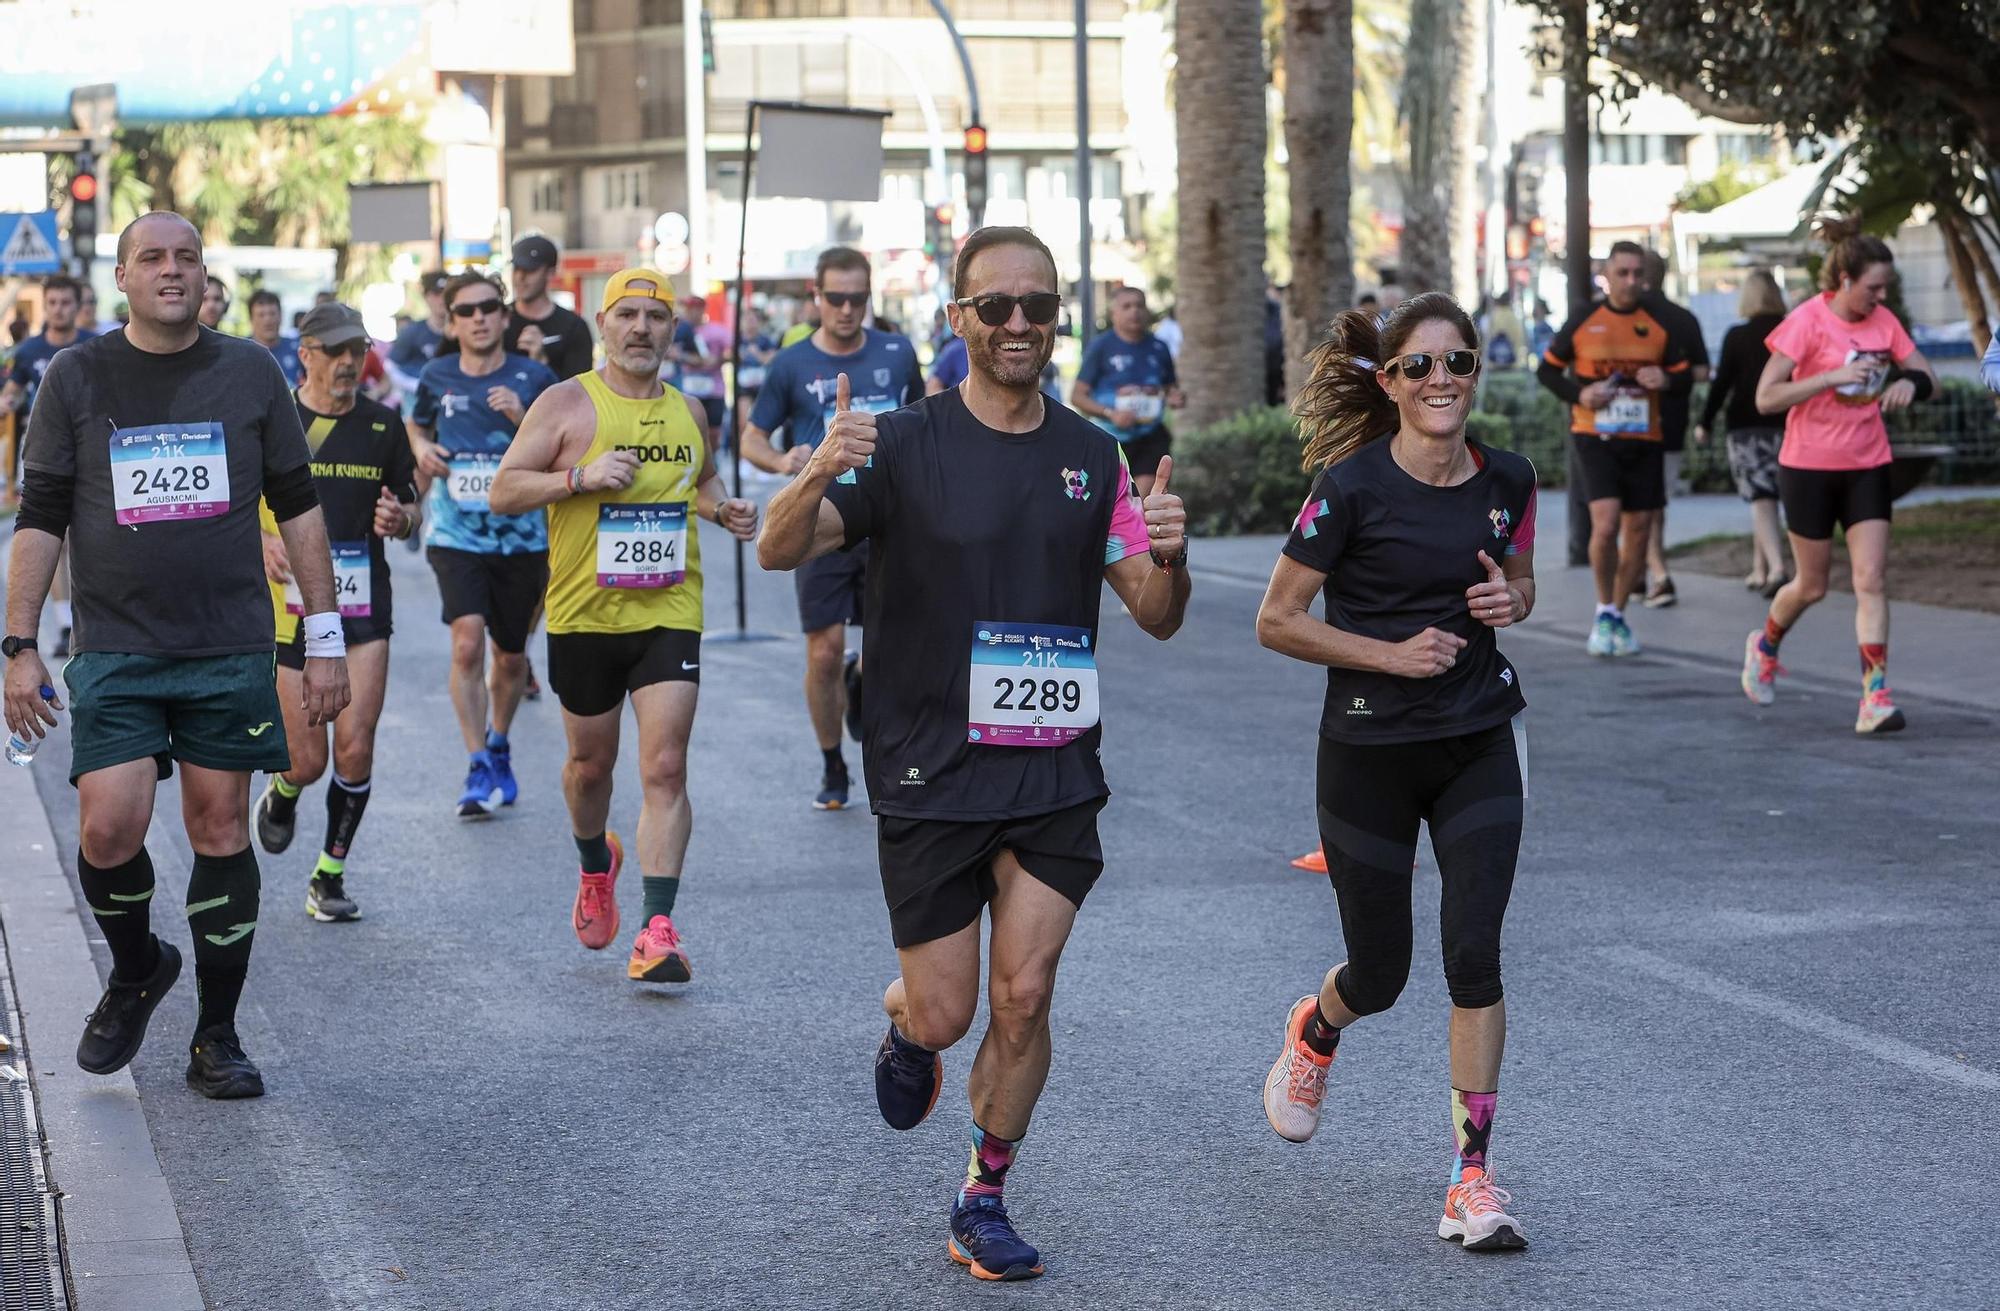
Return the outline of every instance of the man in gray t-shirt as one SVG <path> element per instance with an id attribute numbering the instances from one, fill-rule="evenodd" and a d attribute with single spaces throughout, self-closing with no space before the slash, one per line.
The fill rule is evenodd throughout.
<path id="1" fill-rule="evenodd" d="M 196 316 L 207 281 L 198 232 L 178 214 L 152 213 L 132 223 L 120 236 L 115 277 L 131 308 L 130 325 L 59 356 L 45 377 L 26 442 L 23 494 L 12 547 L 4 656 L 6 721 L 15 734 L 40 738 L 63 705 L 35 648 L 37 622 L 64 538 L 71 539 L 78 653 L 62 670 L 73 717 L 71 778 L 78 790 L 78 879 L 114 958 L 112 975 L 77 1049 L 82 1069 L 108 1075 L 136 1056 L 153 1010 L 181 972 L 179 951 L 149 931 L 155 876 L 145 844 L 156 787 L 179 761 L 186 834 L 194 856 L 187 901 L 199 994 L 187 1083 L 212 1099 L 261 1096 L 261 1074 L 243 1051 L 233 1023 L 256 927 L 260 880 L 246 825 L 250 773 L 289 766 L 275 683 L 273 614 L 263 571 L 257 504 L 267 500 L 278 522 L 307 611 L 304 695 L 309 724 L 329 722 L 348 704 L 348 687 L 330 553 L 303 433 L 277 364 L 261 346 L 202 328 Z"/>

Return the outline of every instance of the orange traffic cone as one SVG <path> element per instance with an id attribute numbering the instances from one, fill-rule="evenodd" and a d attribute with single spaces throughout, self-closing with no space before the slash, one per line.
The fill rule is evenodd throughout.
<path id="1" fill-rule="evenodd" d="M 1291 865 L 1298 869 L 1318 874 L 1325 874 L 1329 873 L 1323 846 L 1313 852 L 1301 856 L 1291 861 Z"/>

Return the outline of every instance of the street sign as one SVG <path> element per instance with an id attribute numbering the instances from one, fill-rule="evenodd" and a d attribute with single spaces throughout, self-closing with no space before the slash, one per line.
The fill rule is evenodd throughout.
<path id="1" fill-rule="evenodd" d="M 50 274 L 64 271 L 65 263 L 61 255 L 55 211 L 46 210 L 30 213 L 0 213 L 0 275 Z"/>
<path id="2" fill-rule="evenodd" d="M 659 245 L 666 246 L 684 244 L 688 241 L 691 231 L 689 220 L 682 213 L 669 211 L 661 214 L 656 220 L 652 229 L 655 240 Z"/>

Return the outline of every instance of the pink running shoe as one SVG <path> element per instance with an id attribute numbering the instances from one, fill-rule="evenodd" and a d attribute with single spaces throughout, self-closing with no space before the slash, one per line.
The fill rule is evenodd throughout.
<path id="1" fill-rule="evenodd" d="M 1440 1238 L 1460 1241 L 1466 1250 L 1494 1251 L 1525 1249 L 1528 1245 L 1521 1222 L 1504 1209 L 1512 1200 L 1507 1191 L 1491 1183 L 1483 1171 L 1468 1168 L 1460 1182 L 1449 1187 L 1444 1214 L 1437 1229 Z"/>
<path id="2" fill-rule="evenodd" d="M 1753 631 L 1747 636 L 1744 661 L 1740 682 L 1745 695 L 1756 705 L 1771 706 L 1775 700 L 1775 682 L 1777 677 L 1788 672 L 1779 663 L 1775 656 L 1765 654 L 1760 643 L 1762 631 Z"/>
<path id="3" fill-rule="evenodd" d="M 610 871 L 600 874 L 581 872 L 579 886 L 573 908 L 572 922 L 578 938 L 587 949 L 600 950 L 609 945 L 619 933 L 620 917 L 615 896 L 615 882 L 622 865 L 622 847 L 617 835 L 607 833 L 606 840 L 612 855 Z"/>
<path id="4" fill-rule="evenodd" d="M 636 938 L 628 964 L 628 977 L 634 981 L 683 983 L 691 980 L 691 965 L 671 918 L 655 914 Z"/>

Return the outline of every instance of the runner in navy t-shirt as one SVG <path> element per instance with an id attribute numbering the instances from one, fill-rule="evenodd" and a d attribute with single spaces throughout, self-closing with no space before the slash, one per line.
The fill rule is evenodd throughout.
<path id="1" fill-rule="evenodd" d="M 1477 332 L 1461 308 L 1446 294 L 1428 293 L 1401 302 L 1381 328 L 1362 310 L 1341 314 L 1294 406 L 1316 479 L 1278 562 L 1256 624 L 1263 645 L 1329 670 L 1318 744 L 1318 814 L 1349 958 L 1289 1010 L 1281 1050 L 1263 1088 L 1267 1117 L 1280 1136 L 1302 1143 L 1314 1133 L 1341 1029 L 1394 1003 L 1408 977 L 1412 946 L 1411 874 L 1420 823 L 1428 824 L 1442 879 L 1442 940 L 1449 991 L 1453 1117 L 1459 1149 L 1438 1234 L 1477 1249 L 1525 1247 L 1522 1224 L 1503 1209 L 1508 1195 L 1491 1185 L 1487 1154 L 1505 1032 L 1499 939 L 1522 832 L 1524 740 L 1515 718 L 1525 706 L 1515 669 L 1498 650 L 1493 631 L 1525 619 L 1532 607 L 1536 478 L 1526 458 L 1470 442 L 1464 432 L 1480 371 Z M 1323 591 L 1326 621 L 1309 611 Z"/>
<path id="2" fill-rule="evenodd" d="M 789 477 L 803 471 L 834 415 L 837 377 L 847 377 L 854 409 L 877 414 L 895 410 L 923 395 L 922 368 L 908 339 L 868 328 L 871 270 L 865 255 L 848 247 L 832 247 L 822 253 L 817 262 L 814 294 L 821 325 L 809 336 L 780 351 L 769 367 L 743 436 L 742 455 L 756 467 Z M 794 574 L 801 624 L 807 638 L 806 699 L 824 767 L 815 809 L 840 810 L 848 804 L 850 782 L 841 747 L 843 708 L 848 730 L 859 739 L 860 705 L 860 658 L 845 654 L 845 626 L 862 623 L 862 586 L 868 559 L 865 545 L 808 562 Z M 778 452 L 770 438 L 782 427 L 789 449 Z"/>
<path id="3" fill-rule="evenodd" d="M 909 1130 L 929 1115 L 942 1082 L 941 1053 L 969 1030 L 979 999 L 982 910 L 992 907 L 990 987 L 1008 1002 L 995 1007 L 968 1084 L 976 1119 L 968 1172 L 951 1217 L 950 1255 L 982 1279 L 1026 1279 L 1042 1272 L 1041 1256 L 1012 1229 L 1001 1191 L 1050 1066 L 1049 1002 L 1058 961 L 1078 908 L 1103 867 L 1096 820 L 1108 794 L 1098 756 L 1098 623 L 1101 588 L 1108 581 L 1144 631 L 1163 640 L 1178 630 L 1188 597 L 1183 508 L 1162 479 L 1141 510 L 1116 442 L 1039 391 L 1040 371 L 1052 352 L 1060 303 L 1053 257 L 1027 229 L 987 227 L 972 235 L 958 256 L 952 323 L 966 343 L 972 370 L 963 385 L 879 417 L 844 405 L 803 473 L 771 502 L 758 558 L 777 570 L 865 541 L 872 542 L 866 605 L 871 644 L 863 746 L 886 899 L 902 971 L 883 999 L 892 1023 L 876 1055 L 877 1104 L 891 1127 Z"/>
<path id="4" fill-rule="evenodd" d="M 1141 495 L 1149 494 L 1159 460 L 1170 453 L 1171 439 L 1163 411 L 1184 405 L 1173 354 L 1149 329 L 1150 316 L 1143 290 L 1126 285 L 1114 293 L 1111 306 L 1113 331 L 1093 338 L 1086 347 L 1069 403 L 1074 409 L 1092 419 L 1124 445 L 1126 458 Z"/>

